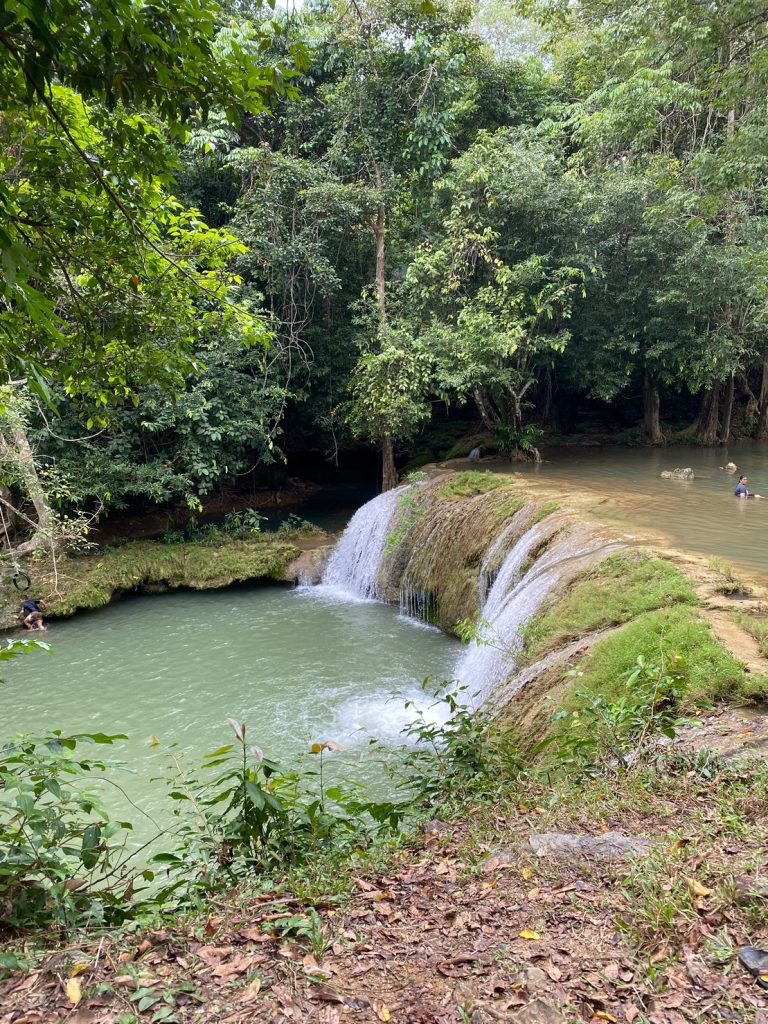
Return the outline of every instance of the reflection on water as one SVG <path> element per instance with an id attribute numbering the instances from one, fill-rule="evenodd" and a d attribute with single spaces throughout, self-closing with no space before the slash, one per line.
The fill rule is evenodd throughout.
<path id="1" fill-rule="evenodd" d="M 117 746 L 115 755 L 128 762 L 135 774 L 122 780 L 132 800 L 154 815 L 167 812 L 163 786 L 149 786 L 152 776 L 166 774 L 167 752 L 150 749 L 149 736 L 157 736 L 164 746 L 176 742 L 195 768 L 204 754 L 234 739 L 225 721 L 229 717 L 248 722 L 248 739 L 275 760 L 291 762 L 314 741 L 331 738 L 347 746 L 352 755 L 333 756 L 327 779 L 351 757 L 363 763 L 370 736 L 397 743 L 407 719 L 402 701 L 389 699 L 396 690 L 419 699 L 418 683 L 425 677 L 450 678 L 459 645 L 435 630 L 424 630 L 383 604 L 341 602 L 300 591 L 274 587 L 136 597 L 74 620 L 54 623 L 46 637 L 54 645 L 54 655 L 35 654 L 4 664 L 0 703 L 3 738 L 18 732 L 42 733 L 59 727 L 66 733 L 102 731 L 127 734 L 130 740 Z M 373 770 L 360 765 L 364 777 Z"/>
<path id="2" fill-rule="evenodd" d="M 749 476 L 749 490 L 768 496 L 768 444 L 740 443 L 724 448 L 675 447 L 668 449 L 577 448 L 551 449 L 544 452 L 542 465 L 514 465 L 514 471 L 535 475 L 546 483 L 562 483 L 564 488 L 585 489 L 600 493 L 608 499 L 600 511 L 605 518 L 638 528 L 650 528 L 665 533 L 675 545 L 705 554 L 722 556 L 768 577 L 768 501 L 739 501 L 732 496 L 739 475 L 724 472 L 718 468 L 731 461 Z M 660 479 L 661 470 L 690 466 L 696 473 L 693 481 Z"/>

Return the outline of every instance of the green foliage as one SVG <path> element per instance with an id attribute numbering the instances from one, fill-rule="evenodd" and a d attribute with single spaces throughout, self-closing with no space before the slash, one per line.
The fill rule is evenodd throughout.
<path id="1" fill-rule="evenodd" d="M 611 764 L 621 771 L 642 766 L 653 751 L 660 735 L 673 739 L 680 721 L 680 709 L 686 692 L 682 672 L 683 666 L 677 654 L 667 661 L 662 650 L 659 662 L 648 662 L 640 654 L 633 668 L 621 676 L 622 690 L 612 699 L 577 689 L 569 701 L 577 710 L 557 712 L 553 717 L 556 727 L 555 739 L 556 757 L 561 767 L 569 770 L 586 771 Z M 575 670 L 569 674 L 575 679 L 581 679 L 582 672 Z"/>
<path id="2" fill-rule="evenodd" d="M 258 114 L 273 95 L 286 92 L 286 69 L 260 64 L 269 29 L 243 25 L 217 30 L 218 10 L 183 1 L 172 8 L 120 0 L 115 4 L 97 3 L 87 10 L 62 2 L 37 9 L 17 2 L 4 7 L 3 45 L 6 56 L 0 78 L 3 118 L 3 152 L 0 158 L 0 251 L 2 255 L 3 367 L 12 377 L 29 376 L 30 385 L 45 395 L 45 378 L 52 378 L 73 394 L 84 394 L 95 408 L 127 395 L 139 380 L 174 381 L 189 363 L 187 348 L 206 322 L 228 315 L 229 280 L 221 271 L 240 248 L 231 234 L 210 230 L 195 211 L 185 210 L 167 189 L 176 160 L 164 132 L 184 138 L 183 125 L 195 108 L 204 117 L 212 106 L 221 105 L 234 120 L 244 108 Z M 244 309 L 237 322 L 253 340 L 264 337 Z"/>
<path id="3" fill-rule="evenodd" d="M 180 822 L 174 833 L 177 842 L 173 851 L 156 855 L 152 862 L 169 872 L 168 893 L 181 891 L 185 900 L 196 890 L 204 892 L 248 874 L 264 874 L 305 863 L 332 849 L 337 856 L 383 833 L 397 831 L 407 805 L 366 800 L 356 785 L 327 787 L 324 780 L 324 758 L 343 749 L 332 741 L 312 744 L 310 754 L 318 767 L 285 770 L 246 741 L 247 725 L 230 720 L 237 742 L 220 748 L 204 758 L 202 776 L 183 771 L 178 764 L 168 790 Z"/>
<path id="4" fill-rule="evenodd" d="M 42 641 L 24 638 L 11 638 L 0 640 L 0 661 L 7 661 L 15 659 L 20 654 L 26 654 L 37 651 L 51 652 L 50 645 Z M 0 685 L 5 681 L 0 679 Z"/>
<path id="5" fill-rule="evenodd" d="M 488 798 L 525 772 L 524 760 L 511 739 L 511 731 L 502 729 L 493 724 L 493 713 L 471 705 L 465 687 L 445 684 L 436 688 L 427 678 L 421 687 L 432 703 L 428 707 L 408 701 L 406 707 L 417 710 L 415 720 L 404 732 L 416 746 L 402 751 L 402 760 L 398 769 L 402 786 L 421 806 L 430 807 L 440 804 L 458 804 L 479 798 Z"/>
<path id="6" fill-rule="evenodd" d="M 277 532 L 280 534 L 309 534 L 321 532 L 316 525 L 294 513 L 289 513 L 287 517 L 281 521 Z"/>
<path id="7" fill-rule="evenodd" d="M 7 927 L 26 929 L 52 925 L 66 930 L 84 922 L 97 926 L 123 919 L 133 886 L 124 851 L 125 835 L 131 823 L 111 820 L 92 784 L 95 778 L 122 766 L 117 762 L 84 755 L 79 748 L 89 744 L 111 744 L 126 737 L 101 734 L 64 735 L 58 732 L 44 737 L 22 737 L 5 741 L 0 748 L 0 921 Z"/>

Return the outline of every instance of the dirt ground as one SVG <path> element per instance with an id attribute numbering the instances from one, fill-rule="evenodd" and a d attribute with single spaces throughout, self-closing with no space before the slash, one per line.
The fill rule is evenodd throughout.
<path id="1" fill-rule="evenodd" d="M 741 808 L 753 824 L 741 835 L 728 824 L 739 801 L 712 812 L 711 781 L 703 777 L 631 794 L 623 806 L 620 787 L 598 789 L 556 810 L 514 802 L 459 824 L 428 823 L 411 851 L 401 852 L 384 873 L 364 873 L 353 880 L 353 894 L 342 906 L 320 903 L 314 911 L 293 898 L 211 903 L 209 918 L 174 932 L 155 932 L 118 945 L 107 938 L 54 954 L 33 972 L 0 982 L 0 1024 L 131 1024 L 144 1021 L 223 1024 L 310 1022 L 337 1024 L 390 1021 L 400 1024 L 546 1024 L 616 1022 L 623 1024 L 707 1024 L 720 1021 L 768 1024 L 768 996 L 734 960 L 737 946 L 768 940 L 768 915 L 761 925 L 768 830 L 767 808 Z M 566 860 L 537 856 L 529 836 L 554 828 L 595 835 L 613 829 L 650 838 L 655 850 L 648 859 L 624 861 Z"/>

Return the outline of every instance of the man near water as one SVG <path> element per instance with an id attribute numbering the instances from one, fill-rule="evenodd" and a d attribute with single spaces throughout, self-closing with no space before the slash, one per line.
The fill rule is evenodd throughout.
<path id="1" fill-rule="evenodd" d="M 751 494 L 748 489 L 747 486 L 748 479 L 746 475 L 740 475 L 737 486 L 734 492 L 735 496 L 739 498 L 753 498 L 757 499 L 763 497 L 757 494 Z"/>
<path id="2" fill-rule="evenodd" d="M 46 629 L 42 612 L 45 608 L 45 602 L 41 600 L 27 598 L 22 601 L 21 607 L 18 616 L 21 620 L 24 627 L 30 630 L 40 630 L 45 631 Z"/>

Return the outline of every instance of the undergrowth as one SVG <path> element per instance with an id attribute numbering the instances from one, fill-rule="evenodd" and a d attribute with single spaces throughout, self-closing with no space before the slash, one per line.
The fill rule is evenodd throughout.
<path id="1" fill-rule="evenodd" d="M 735 658 L 723 649 L 699 615 L 696 608 L 686 604 L 656 609 L 637 616 L 617 631 L 603 638 L 578 664 L 580 692 L 607 699 L 613 699 L 621 694 L 624 676 L 640 657 L 652 662 L 657 659 L 662 645 L 671 657 L 679 659 L 680 671 L 685 683 L 688 703 L 692 706 L 711 705 L 721 700 L 732 699 L 739 694 L 744 675 L 743 670 Z M 563 703 L 566 710 L 572 710 L 577 700 L 572 691 L 566 694 Z"/>

